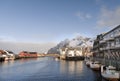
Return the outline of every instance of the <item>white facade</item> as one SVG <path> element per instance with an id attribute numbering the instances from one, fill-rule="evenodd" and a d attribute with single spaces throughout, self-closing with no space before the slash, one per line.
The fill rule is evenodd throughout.
<path id="1" fill-rule="evenodd" d="M 60 50 L 60 54 L 63 55 L 70 57 L 79 56 L 83 56 L 82 52 L 82 48 L 61 48 Z"/>
<path id="2" fill-rule="evenodd" d="M 0 54 L 3 58 L 4 56 L 6 61 L 7 58 L 7 60 L 11 59 L 15 59 L 15 56 L 13 52 L 11 51 L 4 50 L 0 50 Z"/>

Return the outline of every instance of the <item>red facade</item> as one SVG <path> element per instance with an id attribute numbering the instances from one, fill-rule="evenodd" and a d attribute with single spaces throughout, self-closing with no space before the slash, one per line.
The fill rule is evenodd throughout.
<path id="1" fill-rule="evenodd" d="M 38 53 L 36 52 L 31 52 L 23 51 L 19 53 L 19 57 L 38 57 Z"/>

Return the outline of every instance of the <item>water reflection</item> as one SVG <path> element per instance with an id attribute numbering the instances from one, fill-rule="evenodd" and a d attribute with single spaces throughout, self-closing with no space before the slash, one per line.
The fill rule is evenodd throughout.
<path id="1" fill-rule="evenodd" d="M 94 72 L 89 68 L 85 65 L 83 61 L 70 61 L 60 60 L 56 60 L 50 57 L 47 57 L 43 58 L 35 58 L 27 59 L 23 59 L 12 61 L 7 61 L 0 63 L 0 81 L 101 81 L 103 80 L 99 79 L 101 77 L 99 73 L 100 72 Z"/>
<path id="2" fill-rule="evenodd" d="M 81 61 L 64 61 L 64 60 L 60 62 L 60 71 L 63 75 L 64 74 L 67 72 L 69 74 L 82 74 L 83 69 L 83 65 Z"/>

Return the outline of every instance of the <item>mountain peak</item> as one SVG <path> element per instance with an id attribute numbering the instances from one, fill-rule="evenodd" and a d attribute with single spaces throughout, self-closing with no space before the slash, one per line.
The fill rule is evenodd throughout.
<path id="1" fill-rule="evenodd" d="M 62 41 L 58 44 L 56 44 L 58 45 L 54 47 L 49 50 L 48 49 L 48 53 L 58 53 L 59 52 L 59 48 L 68 47 L 89 47 L 87 46 L 92 47 L 93 45 L 94 40 L 95 39 L 81 36 L 76 36 L 76 37 L 70 40 L 68 39 L 64 39 L 66 40 Z"/>

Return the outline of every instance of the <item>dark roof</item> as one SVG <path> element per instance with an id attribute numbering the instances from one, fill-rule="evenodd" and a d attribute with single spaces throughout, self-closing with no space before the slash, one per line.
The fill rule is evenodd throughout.
<path id="1" fill-rule="evenodd" d="M 12 53 L 13 55 L 13 52 L 8 50 L 5 50 L 9 53 Z"/>
<path id="2" fill-rule="evenodd" d="M 109 31 L 102 36 L 104 36 L 111 32 L 112 31 L 116 30 L 116 29 L 120 28 L 120 25 L 118 25 L 118 26 Z"/>
<path id="3" fill-rule="evenodd" d="M 37 54 L 37 52 L 29 52 L 29 54 Z"/>
<path id="4" fill-rule="evenodd" d="M 29 53 L 27 51 L 23 51 L 23 53 Z"/>

